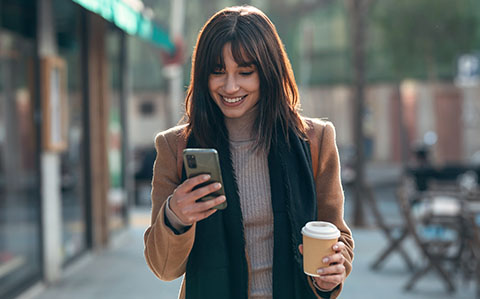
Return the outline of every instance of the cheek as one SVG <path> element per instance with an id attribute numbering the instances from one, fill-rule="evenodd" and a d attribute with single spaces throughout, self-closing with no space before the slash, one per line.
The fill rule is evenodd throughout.
<path id="1" fill-rule="evenodd" d="M 208 88 L 210 92 L 213 90 L 214 90 L 214 83 L 212 79 L 209 79 L 208 82 Z"/>
<path id="2" fill-rule="evenodd" d="M 215 96 L 219 90 L 221 88 L 222 84 L 221 80 L 215 79 L 210 79 L 208 83 L 208 88 L 210 93 L 213 98 L 215 98 Z"/>
<path id="3" fill-rule="evenodd" d="M 209 79 L 208 83 L 208 87 L 209 93 L 211 100 L 213 100 L 218 106 L 218 98 L 217 94 L 218 86 L 218 81 L 216 84 L 215 80 Z"/>
<path id="4" fill-rule="evenodd" d="M 253 91 L 259 91 L 260 87 L 260 81 L 258 77 L 258 76 L 254 78 L 253 77 L 250 83 L 250 89 Z"/>

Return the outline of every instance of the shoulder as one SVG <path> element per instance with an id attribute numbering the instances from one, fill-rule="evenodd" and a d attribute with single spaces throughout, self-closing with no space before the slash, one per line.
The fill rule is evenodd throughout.
<path id="1" fill-rule="evenodd" d="M 308 139 L 312 142 L 320 143 L 324 138 L 331 139 L 335 140 L 335 128 L 332 122 L 325 119 L 319 118 L 314 118 L 302 117 L 302 120 L 305 122 Z"/>
<path id="2" fill-rule="evenodd" d="M 176 126 L 164 131 L 158 133 L 155 137 L 155 145 L 158 151 L 162 151 L 169 150 L 175 153 L 178 147 L 186 145 L 186 137 L 184 133 L 187 126 L 186 124 L 182 125 Z"/>

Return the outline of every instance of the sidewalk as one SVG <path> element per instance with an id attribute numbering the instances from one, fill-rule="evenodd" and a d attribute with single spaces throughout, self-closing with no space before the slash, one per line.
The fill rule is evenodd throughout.
<path id="1" fill-rule="evenodd" d="M 146 265 L 143 256 L 143 232 L 149 220 L 148 209 L 137 209 L 132 212 L 132 226 L 112 248 L 97 254 L 93 253 L 79 264 L 56 285 L 50 287 L 31 299 L 141 299 L 145 298 L 176 299 L 181 279 L 170 282 L 163 282 L 155 278 Z M 405 293 L 402 289 L 410 274 L 397 256 L 391 256 L 380 271 L 374 273 L 369 269 L 369 265 L 386 242 L 377 230 L 367 229 L 357 229 L 353 231 L 356 242 L 354 269 L 346 282 L 344 290 L 340 298 L 354 299 L 373 298 L 386 298 L 391 299 L 404 298 L 421 299 L 432 298 L 441 299 L 454 298 L 459 299 L 474 298 L 474 285 L 464 286 L 457 283 L 458 289 L 455 294 L 446 294 L 443 286 L 434 273 L 423 277 L 411 292 Z M 410 245 L 404 248 L 412 248 Z"/>
<path id="2" fill-rule="evenodd" d="M 69 269 L 62 280 L 58 284 L 49 287 L 40 294 L 26 299 L 118 299 L 177 298 L 181 278 L 171 282 L 164 282 L 156 278 L 146 265 L 143 253 L 143 234 L 150 221 L 149 209 L 132 209 L 131 214 L 131 227 L 122 235 L 116 239 L 111 249 L 91 254 Z"/>

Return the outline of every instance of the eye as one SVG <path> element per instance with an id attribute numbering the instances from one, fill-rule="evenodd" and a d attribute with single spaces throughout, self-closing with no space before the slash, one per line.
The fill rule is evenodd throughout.
<path id="1" fill-rule="evenodd" d="M 220 75 L 225 73 L 224 69 L 214 69 L 212 72 L 213 75 Z"/>
<path id="2" fill-rule="evenodd" d="M 253 69 L 252 71 L 248 71 L 240 72 L 240 75 L 245 76 L 249 76 L 253 74 L 254 73 Z"/>

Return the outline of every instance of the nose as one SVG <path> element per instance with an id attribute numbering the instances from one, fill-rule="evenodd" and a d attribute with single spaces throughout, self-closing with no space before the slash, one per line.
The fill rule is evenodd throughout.
<path id="1" fill-rule="evenodd" d="M 237 80 L 234 75 L 227 75 L 225 80 L 227 81 L 224 84 L 224 89 L 226 93 L 232 94 L 238 91 L 239 90 L 239 86 Z"/>

